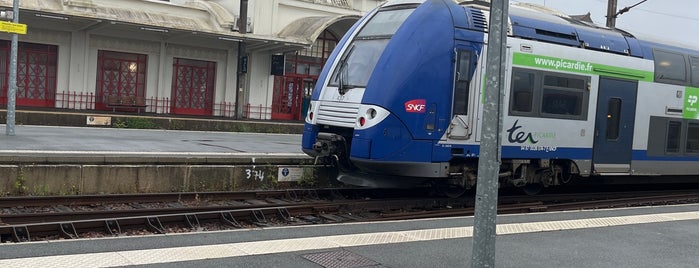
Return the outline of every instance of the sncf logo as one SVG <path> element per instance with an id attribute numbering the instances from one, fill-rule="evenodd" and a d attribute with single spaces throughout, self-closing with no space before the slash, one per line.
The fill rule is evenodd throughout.
<path id="1" fill-rule="evenodd" d="M 424 99 L 414 99 L 416 100 L 411 100 L 406 102 L 405 104 L 405 108 L 406 112 L 413 113 L 425 113 L 426 109 L 426 100 Z"/>

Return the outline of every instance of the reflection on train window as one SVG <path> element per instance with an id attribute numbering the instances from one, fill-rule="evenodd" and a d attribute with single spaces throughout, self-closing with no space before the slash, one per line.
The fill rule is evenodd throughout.
<path id="1" fill-rule="evenodd" d="M 578 116 L 582 114 L 583 94 L 585 85 L 585 81 L 581 79 L 549 75 L 544 75 L 544 84 L 542 104 L 541 109 L 542 113 L 561 115 L 574 115 Z"/>
<path id="2" fill-rule="evenodd" d="M 544 79 L 544 85 L 554 87 L 566 88 L 585 89 L 585 81 L 582 79 L 576 79 L 572 78 L 555 76 L 547 75 Z"/>
<path id="3" fill-rule="evenodd" d="M 590 78 L 583 76 L 540 71 L 517 68 L 513 68 L 513 72 L 511 82 L 510 107 L 509 111 L 511 115 L 578 120 L 587 120 L 587 107 L 589 100 L 589 92 L 587 88 Z"/>
<path id="4" fill-rule="evenodd" d="M 699 57 L 690 57 L 690 61 L 691 79 L 691 84 L 695 87 L 699 87 Z"/>
<path id="5" fill-rule="evenodd" d="M 689 123 L 687 129 L 687 133 L 686 152 L 689 153 L 699 153 L 699 123 Z"/>
<path id="6" fill-rule="evenodd" d="M 606 129 L 606 136 L 607 140 L 614 140 L 618 139 L 619 135 L 620 123 L 621 103 L 621 99 L 617 98 L 610 98 L 608 104 L 607 120 Z"/>
<path id="7" fill-rule="evenodd" d="M 521 71 L 518 70 L 513 72 L 512 85 L 512 110 L 519 112 L 532 112 L 532 105 L 534 86 L 534 74 Z"/>
<path id="8" fill-rule="evenodd" d="M 685 57 L 681 54 L 672 52 L 658 50 L 654 50 L 655 76 L 655 81 L 676 84 L 685 84 L 687 80 Z"/>
<path id="9" fill-rule="evenodd" d="M 583 96 L 582 92 L 570 92 L 562 90 L 551 89 L 545 88 L 543 92 L 543 97 L 541 111 L 546 114 L 567 115 L 582 115 L 582 104 Z"/>
<path id="10" fill-rule="evenodd" d="M 671 153 L 677 153 L 679 152 L 680 144 L 680 136 L 682 123 L 677 121 L 670 121 L 668 125 L 666 147 L 666 152 Z"/>

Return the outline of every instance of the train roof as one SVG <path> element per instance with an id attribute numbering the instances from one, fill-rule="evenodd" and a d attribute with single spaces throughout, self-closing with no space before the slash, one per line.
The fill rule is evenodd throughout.
<path id="1" fill-rule="evenodd" d="M 515 37 L 584 48 L 612 53 L 652 59 L 653 58 L 652 49 L 658 48 L 699 55 L 699 49 L 690 48 L 689 46 L 644 38 L 639 38 L 628 32 L 617 28 L 612 29 L 575 18 L 561 12 L 538 5 L 518 3 L 510 5 L 509 12 L 509 27 L 508 34 Z M 466 9 L 471 21 L 466 28 L 476 29 L 487 31 L 489 2 L 480 0 L 459 3 Z M 474 10 L 479 10 L 484 13 L 482 17 L 474 16 Z"/>
<path id="2" fill-rule="evenodd" d="M 643 58 L 653 59 L 652 51 L 657 48 L 679 52 L 687 54 L 699 55 L 699 49 L 684 45 L 661 40 L 644 37 L 640 38 L 626 31 L 616 28 L 612 29 L 592 23 L 540 5 L 523 3 L 510 4 L 509 13 L 509 24 L 508 35 L 515 37 L 588 49 Z M 490 2 L 486 0 L 472 0 L 468 1 L 452 0 L 445 1 L 460 4 L 465 10 L 466 16 L 460 18 L 454 16 L 456 27 L 487 32 Z M 423 3 L 427 0 L 389 0 L 383 6 L 393 6 Z"/>

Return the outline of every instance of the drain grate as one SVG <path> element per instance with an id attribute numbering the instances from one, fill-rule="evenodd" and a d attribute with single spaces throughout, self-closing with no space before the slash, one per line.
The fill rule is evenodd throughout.
<path id="1" fill-rule="evenodd" d="M 302 255 L 302 257 L 310 261 L 318 264 L 326 268 L 347 268 L 366 267 L 377 266 L 380 264 L 372 260 L 346 250 L 341 250 L 339 251 L 334 251 Z"/>

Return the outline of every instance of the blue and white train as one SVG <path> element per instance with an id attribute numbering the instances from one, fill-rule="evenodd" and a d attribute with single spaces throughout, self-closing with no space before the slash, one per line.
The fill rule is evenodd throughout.
<path id="1" fill-rule="evenodd" d="M 566 184 L 573 178 L 615 175 L 697 175 L 699 169 L 699 50 L 664 42 L 644 40 L 624 31 L 597 26 L 542 7 L 530 5 L 512 5 L 509 10 L 505 91 L 502 101 L 503 112 L 500 185 L 543 186 Z M 320 76 L 306 117 L 302 146 L 307 155 L 334 162 L 341 171 L 338 179 L 349 184 L 369 186 L 398 186 L 410 183 L 431 183 L 457 189 L 469 188 L 475 184 L 482 128 L 484 79 L 489 9 L 481 0 L 458 3 L 454 0 L 393 0 L 370 12 L 355 24 L 334 50 Z"/>

